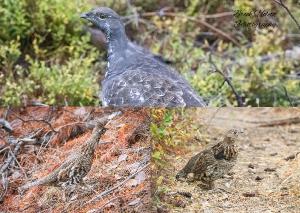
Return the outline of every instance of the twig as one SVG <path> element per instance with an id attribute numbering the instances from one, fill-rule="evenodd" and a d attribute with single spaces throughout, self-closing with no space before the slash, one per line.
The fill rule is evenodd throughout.
<path id="1" fill-rule="evenodd" d="M 25 141 L 19 140 L 14 149 L 15 150 L 9 152 L 10 156 L 6 159 L 6 161 L 0 168 L 0 174 L 2 174 L 2 183 L 4 190 L 4 191 L 0 196 L 0 201 L 2 201 L 7 191 L 8 186 L 9 182 L 7 178 L 8 173 L 8 169 L 13 161 L 16 161 L 22 171 L 25 175 L 26 179 L 27 177 L 25 172 L 19 163 L 16 158 L 16 156 L 18 153 L 21 146 L 24 142 Z"/>
<path id="2" fill-rule="evenodd" d="M 8 173 L 7 171 L 1 174 L 2 178 L 2 186 L 4 190 L 3 191 L 0 195 L 0 201 L 3 201 L 3 199 L 5 195 L 7 192 L 9 181 L 8 183 L 7 175 L 8 177 L 7 173 Z"/>
<path id="3" fill-rule="evenodd" d="M 129 176 L 123 181 L 117 184 L 113 187 L 97 195 L 93 198 L 84 204 L 88 204 L 92 202 L 100 199 L 109 194 L 120 187 L 128 181 L 135 176 L 140 172 L 150 165 L 150 163 L 149 163 L 145 165 L 138 170 L 136 172 Z"/>
<path id="4" fill-rule="evenodd" d="M 24 174 L 25 177 L 28 181 L 28 177 L 25 171 L 17 159 L 14 153 L 10 150 L 11 154 L 11 155 L 15 161 L 18 165 L 21 170 Z"/>
<path id="5" fill-rule="evenodd" d="M 283 86 L 284 91 L 285 95 L 287 98 L 289 102 L 291 107 L 293 107 L 294 106 L 292 101 L 285 86 Z"/>
<path id="6" fill-rule="evenodd" d="M 170 12 L 165 12 L 163 11 L 158 13 L 156 12 L 149 12 L 141 14 L 142 17 L 160 16 L 178 17 L 192 21 L 200 24 L 210 29 L 216 33 L 220 35 L 224 38 L 229 40 L 233 43 L 238 46 L 240 46 L 240 44 L 236 40 L 226 33 L 219 29 L 204 21 L 198 18 L 193 17 L 184 15 L 185 14 L 181 14 Z"/>
<path id="7" fill-rule="evenodd" d="M 294 16 L 289 9 L 283 2 L 282 0 L 273 0 L 274 2 L 278 4 L 286 10 L 289 15 L 293 20 L 299 29 L 300 31 L 300 25 L 296 18 Z"/>
<path id="8" fill-rule="evenodd" d="M 1 166 L 0 173 L 0 174 L 4 172 L 10 165 L 14 159 L 14 155 L 18 155 L 17 154 L 21 146 L 24 142 L 23 141 L 19 141 L 14 149 L 14 150 L 10 156 L 7 160 L 6 163 L 5 163 Z"/>
<path id="9" fill-rule="evenodd" d="M 99 208 L 95 209 L 92 209 L 97 212 L 101 212 L 101 211 L 105 206 L 114 201 L 118 199 L 120 199 L 119 195 L 118 197 L 115 197 L 109 200 L 101 206 Z"/>
<path id="10" fill-rule="evenodd" d="M 58 131 L 57 131 L 52 127 L 51 123 L 43 119 L 32 119 L 26 120 L 22 118 L 15 113 L 14 113 L 17 119 L 18 119 L 25 123 L 30 122 L 41 122 L 47 124 L 53 132 L 58 133 Z"/>
<path id="11" fill-rule="evenodd" d="M 209 54 L 209 63 L 211 63 L 214 67 L 215 68 L 214 72 L 218 73 L 223 77 L 224 81 L 228 84 L 235 96 L 238 104 L 238 107 L 243 107 L 244 105 L 244 104 L 241 97 L 240 96 L 237 92 L 232 83 L 230 79 L 220 70 L 218 68 L 215 63 L 214 63 L 212 59 L 211 54 Z"/>
<path id="12" fill-rule="evenodd" d="M 7 111 L 5 111 L 3 116 L 6 121 L 7 118 L 10 110 L 10 106 L 8 106 L 6 110 Z"/>

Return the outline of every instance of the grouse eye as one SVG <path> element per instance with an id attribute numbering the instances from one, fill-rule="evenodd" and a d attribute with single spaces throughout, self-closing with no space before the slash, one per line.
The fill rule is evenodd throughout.
<path id="1" fill-rule="evenodd" d="M 106 17 L 107 16 L 101 13 L 99 13 L 98 16 L 100 19 L 105 19 Z"/>

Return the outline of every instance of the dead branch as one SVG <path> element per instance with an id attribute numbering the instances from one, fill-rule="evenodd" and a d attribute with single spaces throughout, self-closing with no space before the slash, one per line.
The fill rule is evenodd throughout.
<path id="1" fill-rule="evenodd" d="M 294 117 L 292 118 L 284 119 L 280 120 L 276 120 L 267 122 L 262 123 L 264 124 L 259 125 L 259 127 L 269 127 L 280 126 L 289 125 L 296 124 L 300 123 L 300 117 Z"/>
<path id="2" fill-rule="evenodd" d="M 2 182 L 1 180 L 3 190 L 1 190 L 0 197 L 0 202 L 4 200 L 3 199 L 7 192 L 8 186 L 8 180 L 7 175 L 8 177 L 8 172 L 6 171 L 3 173 L 1 173 L 2 178 Z"/>
<path id="3" fill-rule="evenodd" d="M 2 165 L 0 169 L 0 173 L 3 173 L 10 165 L 13 161 L 15 156 L 17 155 L 21 146 L 24 142 L 25 141 L 20 140 L 19 141 L 15 147 L 14 150 L 3 165 Z"/>
<path id="4" fill-rule="evenodd" d="M 212 59 L 211 54 L 209 54 L 209 63 L 213 65 L 215 70 L 213 71 L 217 73 L 219 73 L 223 78 L 225 83 L 226 82 L 228 84 L 234 94 L 238 104 L 238 107 L 244 107 L 244 104 L 242 99 L 239 94 L 238 94 L 231 81 L 221 70 L 219 70 L 215 63 L 214 63 Z"/>
<path id="5" fill-rule="evenodd" d="M 286 10 L 289 15 L 295 23 L 299 29 L 300 31 L 300 25 L 296 18 L 294 16 L 289 9 L 283 2 L 282 0 L 273 0 L 274 2 L 278 4 Z"/>
<path id="6" fill-rule="evenodd" d="M 177 17 L 191 21 L 202 25 L 208 28 L 222 37 L 230 41 L 235 44 L 235 45 L 240 46 L 239 42 L 223 31 L 213 26 L 205 21 L 200 19 L 199 17 L 195 17 L 187 16 L 183 14 L 176 13 L 170 12 L 166 12 L 162 10 L 158 12 L 150 12 L 144 13 L 139 16 L 143 17 L 147 17 L 158 16 L 163 17 L 161 16 Z"/>
<path id="7" fill-rule="evenodd" d="M 92 199 L 85 203 L 85 205 L 98 200 L 109 194 L 123 185 L 132 178 L 134 177 L 140 172 L 150 165 L 150 163 L 149 163 L 145 165 L 136 171 L 136 172 L 129 176 L 123 181 L 117 184 L 113 187 L 97 195 L 93 198 Z"/>
<path id="8" fill-rule="evenodd" d="M 0 173 L 2 176 L 2 186 L 4 190 L 3 191 L 0 195 L 0 201 L 2 201 L 6 193 L 8 188 L 9 182 L 7 178 L 8 174 L 8 169 L 12 163 L 12 162 L 17 161 L 16 156 L 18 153 L 21 146 L 24 142 L 20 140 L 16 145 L 14 149 L 14 150 L 9 152 L 9 156 L 6 160 L 6 161 L 0 168 Z M 21 167 L 20 169 L 24 172 L 24 171 Z M 20 166 L 18 162 L 16 163 Z"/>
<path id="9" fill-rule="evenodd" d="M 15 112 L 14 114 L 16 117 L 18 119 L 25 123 L 32 122 L 39 122 L 44 123 L 49 126 L 49 127 L 53 132 L 58 133 L 53 127 L 49 121 L 42 119 L 30 119 L 26 120 L 17 115 L 16 114 Z"/>

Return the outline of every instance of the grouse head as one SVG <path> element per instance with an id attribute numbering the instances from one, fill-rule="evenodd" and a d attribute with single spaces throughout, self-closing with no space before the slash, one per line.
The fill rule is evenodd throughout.
<path id="1" fill-rule="evenodd" d="M 239 135 L 244 132 L 243 131 L 242 129 L 230 129 L 226 134 L 223 140 L 212 147 L 214 154 L 216 159 L 224 159 L 228 160 L 235 159 L 237 156 L 237 151 L 238 153 L 237 147 L 235 144 L 236 139 L 238 139 Z"/>
<path id="2" fill-rule="evenodd" d="M 224 140 L 225 143 L 227 143 L 227 145 L 231 145 L 235 143 L 235 141 L 243 131 L 242 129 L 230 129 L 226 134 Z"/>
<path id="3" fill-rule="evenodd" d="M 105 7 L 100 7 L 92 10 L 86 13 L 82 13 L 80 17 L 89 21 L 96 27 L 100 29 L 106 36 L 108 39 L 112 34 L 116 34 L 120 32 L 124 33 L 124 26 L 121 20 L 119 15 L 116 12 L 109 8 Z"/>

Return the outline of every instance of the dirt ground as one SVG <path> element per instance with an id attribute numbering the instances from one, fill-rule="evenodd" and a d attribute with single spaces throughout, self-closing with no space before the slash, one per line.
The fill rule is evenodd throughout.
<path id="1" fill-rule="evenodd" d="M 168 154 L 167 159 L 168 165 L 158 172 L 160 177 L 163 177 L 162 185 L 158 186 L 157 192 L 158 200 L 156 200 L 157 212 L 229 212 L 300 212 L 300 155 L 296 154 L 300 152 L 300 124 L 284 125 L 278 125 L 266 127 L 261 126 L 271 121 L 285 119 L 293 117 L 300 117 L 300 109 L 294 108 L 227 108 L 216 109 L 206 109 L 190 110 L 189 113 L 193 118 L 195 122 L 199 124 L 200 136 L 197 140 L 190 141 L 186 141 L 184 147 L 186 150 L 183 155 L 173 154 Z M 217 181 L 216 181 L 214 190 L 204 191 L 199 188 L 196 183 L 179 182 L 175 180 L 175 175 L 187 162 L 192 156 L 204 149 L 207 145 L 219 139 L 229 128 L 243 128 L 245 132 L 238 141 L 239 151 L 238 159 L 236 164 L 229 175 Z"/>
<path id="2" fill-rule="evenodd" d="M 148 126 L 149 122 L 147 112 L 143 110 L 122 110 L 122 114 L 113 119 L 106 125 L 107 131 L 100 139 L 100 144 L 96 145 L 95 156 L 91 170 L 84 180 L 87 187 L 78 186 L 70 195 L 58 187 L 46 186 L 39 186 L 31 188 L 23 194 L 19 194 L 17 189 L 24 184 L 47 175 L 62 163 L 65 158 L 77 150 L 90 137 L 92 129 L 91 125 L 93 120 L 113 111 L 109 109 L 85 107 L 30 107 L 17 109 L 0 109 L 0 118 L 6 117 L 14 131 L 9 135 L 15 138 L 29 138 L 33 135 L 34 143 L 25 142 L 21 145 L 19 151 L 14 153 L 15 159 L 1 175 L 0 186 L 0 195 L 4 195 L 0 205 L 0 212 L 130 212 L 140 212 L 148 209 L 151 202 L 150 192 L 150 148 Z M 7 161 L 13 152 L 16 148 L 16 144 L 9 143 L 7 132 L 0 128 L 0 169 Z"/>

